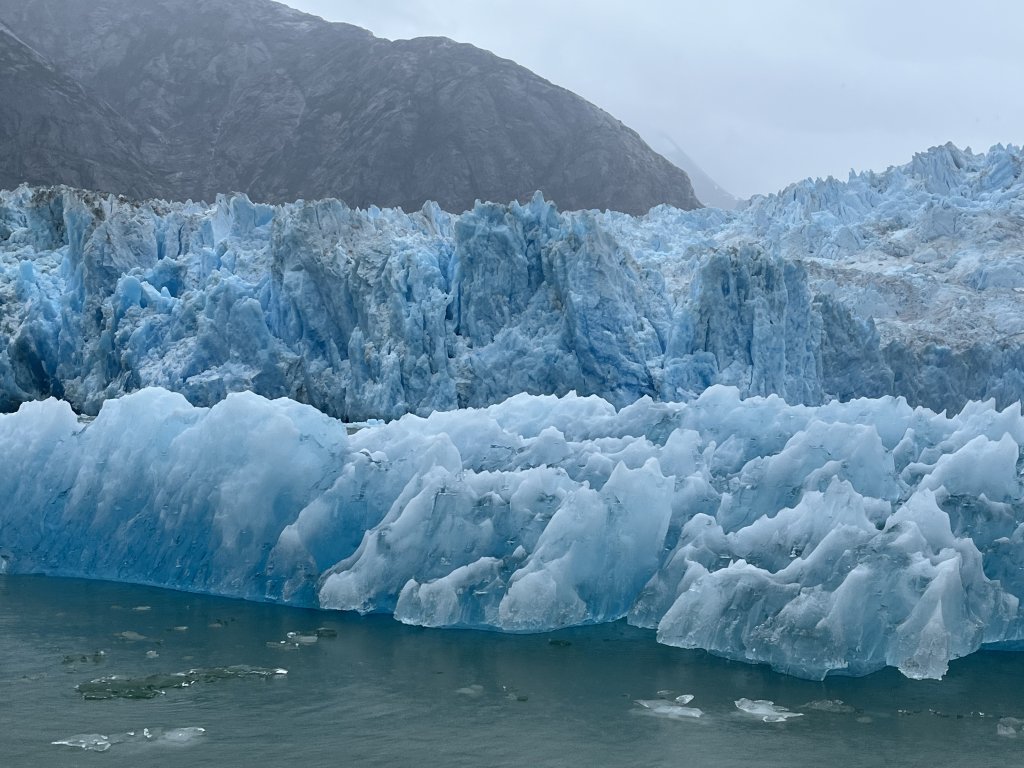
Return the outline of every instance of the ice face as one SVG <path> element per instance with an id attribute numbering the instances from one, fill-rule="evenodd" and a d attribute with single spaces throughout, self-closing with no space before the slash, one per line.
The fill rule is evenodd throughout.
<path id="1" fill-rule="evenodd" d="M 777 397 L 743 399 L 735 388 L 713 386 L 689 403 L 660 403 L 646 398 L 618 410 L 600 397 L 518 395 L 499 404 L 369 425 L 355 432 L 308 406 L 246 393 L 230 395 L 210 409 L 193 407 L 179 394 L 151 388 L 105 403 L 95 421 L 80 420 L 65 401 L 31 402 L 0 421 L 0 555 L 8 572 L 94 577 L 334 609 L 386 612 L 409 624 L 524 632 L 621 619 L 655 629 L 659 640 L 816 679 L 832 672 L 860 675 L 891 665 L 910 677 L 941 678 L 949 661 L 989 643 L 1018 644 L 1024 637 L 1019 608 L 1024 527 L 1019 458 L 1024 432 L 1021 410 L 974 402 L 957 414 L 938 414 L 893 398 L 796 407 Z"/>
<path id="2" fill-rule="evenodd" d="M 405 623 L 527 632 L 622 618 L 656 630 L 660 642 L 754 662 L 804 677 L 867 673 L 890 664 L 910 677 L 941 677 L 949 661 L 989 643 L 1021 645 L 1024 535 L 1020 468 L 1024 429 L 1018 404 L 1024 392 L 1024 181 L 1021 149 L 999 146 L 980 156 L 946 145 L 886 172 L 799 183 L 733 213 L 659 208 L 640 218 L 590 211 L 562 213 L 538 196 L 527 205 L 480 204 L 464 214 L 351 208 L 332 200 L 269 207 L 236 195 L 205 204 L 136 203 L 67 189 L 0 192 L 0 412 L 0 444 L 0 573 L 37 572 L 121 580 L 328 608 L 389 612 Z M 355 433 L 331 416 L 365 422 Z"/>
<path id="3" fill-rule="evenodd" d="M 776 195 L 755 198 L 741 211 L 654 209 L 644 218 L 590 211 L 562 213 L 539 197 L 526 205 L 483 204 L 456 216 L 429 204 L 420 211 L 354 210 L 333 199 L 269 207 L 236 195 L 205 204 L 134 203 L 66 189 L 0 191 L 0 410 L 13 410 L 23 400 L 54 396 L 69 400 L 79 412 L 95 414 L 104 400 L 151 385 L 182 393 L 195 405 L 210 406 L 236 390 L 291 397 L 341 419 L 362 420 L 493 404 L 516 394 L 596 394 L 619 408 L 644 396 L 669 401 L 691 398 L 713 384 L 735 385 L 744 395 L 779 394 L 793 404 L 898 394 L 939 411 L 994 397 L 1001 407 L 1024 397 L 1024 201 L 1021 150 L 999 146 L 979 156 L 945 145 L 920 154 L 911 163 L 884 172 L 798 183 Z"/>

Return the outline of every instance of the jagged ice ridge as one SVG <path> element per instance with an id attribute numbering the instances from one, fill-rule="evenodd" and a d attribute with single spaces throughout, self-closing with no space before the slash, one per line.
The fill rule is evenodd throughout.
<path id="1" fill-rule="evenodd" d="M 712 384 L 730 384 L 751 395 L 780 394 L 793 404 L 894 394 L 938 411 L 993 397 L 1001 407 L 1021 399 L 1024 389 L 1024 184 L 1020 149 L 998 147 L 976 156 L 947 145 L 919 155 L 908 166 L 852 176 L 848 182 L 806 181 L 767 198 L 756 198 L 742 211 L 655 209 L 645 217 L 593 212 L 562 213 L 539 197 L 526 206 L 482 204 L 463 214 L 449 214 L 430 204 L 410 215 L 395 209 L 353 210 L 334 200 L 266 207 L 242 197 L 219 198 L 215 205 L 136 203 L 59 188 L 0 192 L 0 407 L 11 410 L 24 400 L 56 396 L 93 415 L 105 399 L 152 385 L 182 392 L 196 405 L 212 405 L 233 390 L 291 397 L 342 419 L 357 420 L 487 405 L 517 394 L 597 394 L 621 407 L 645 395 L 668 401 L 690 398 Z"/>

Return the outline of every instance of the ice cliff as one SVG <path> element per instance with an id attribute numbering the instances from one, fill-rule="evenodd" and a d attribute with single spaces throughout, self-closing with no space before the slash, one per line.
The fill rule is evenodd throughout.
<path id="1" fill-rule="evenodd" d="M 1020 645 L 1024 631 L 1019 605 L 1024 593 L 1024 517 L 1020 471 L 1024 424 L 1019 405 L 1000 411 L 991 403 L 973 404 L 951 417 L 888 398 L 813 406 L 788 405 L 780 397 L 742 399 L 735 388 L 714 386 L 687 404 L 661 404 L 646 398 L 619 410 L 600 397 L 518 395 L 497 406 L 404 417 L 347 434 L 346 426 L 306 405 L 239 392 L 208 409 L 193 407 L 179 394 L 153 388 L 106 402 L 96 420 L 84 423 L 64 401 L 31 402 L 0 418 L 0 570 L 120 580 L 336 609 L 391 612 L 402 622 L 435 627 L 473 627 L 523 632 L 620 619 L 656 629 L 660 642 L 770 665 L 787 673 L 818 679 L 830 672 L 864 674 L 891 664 L 910 677 L 941 677 L 949 661 L 987 644 Z"/>
<path id="2" fill-rule="evenodd" d="M 332 200 L 269 207 L 236 195 L 205 204 L 138 203 L 61 188 L 0 191 L 0 406 L 0 474 L 0 572 L 32 572 L 114 579 L 330 608 L 389 612 L 408 623 L 530 631 L 623 618 L 656 630 L 659 640 L 818 679 L 830 672 L 864 674 L 890 664 L 912 677 L 940 677 L 951 660 L 987 645 L 1024 648 L 1024 503 L 1021 499 L 1024 367 L 1024 153 L 1011 146 L 976 155 L 946 145 L 883 173 L 801 183 L 735 211 L 655 209 L 643 218 L 591 211 L 562 213 L 538 196 L 528 205 L 479 204 L 469 212 L 354 210 Z M 340 420 L 386 419 L 354 432 Z"/>
<path id="3" fill-rule="evenodd" d="M 212 405 L 234 390 L 290 397 L 337 417 L 355 420 L 487 405 L 515 394 L 596 394 L 620 406 L 645 396 L 668 401 L 690 398 L 714 383 L 734 385 L 747 395 L 779 394 L 793 404 L 894 394 L 935 409 L 958 409 L 971 400 L 1017 401 L 1024 391 L 1024 181 L 1020 149 L 999 147 L 977 156 L 946 145 L 919 155 L 907 166 L 851 176 L 849 182 L 805 181 L 770 197 L 756 198 L 742 211 L 654 209 L 645 218 L 598 212 L 562 212 L 538 197 L 527 205 L 483 204 L 456 216 L 429 204 L 419 211 L 351 209 L 335 200 L 256 206 L 241 196 L 219 198 L 214 205 L 137 203 L 60 188 L 0 192 L 0 406 L 9 411 L 25 400 L 56 396 L 93 415 L 104 400 L 151 385 L 181 392 L 195 405 Z"/>

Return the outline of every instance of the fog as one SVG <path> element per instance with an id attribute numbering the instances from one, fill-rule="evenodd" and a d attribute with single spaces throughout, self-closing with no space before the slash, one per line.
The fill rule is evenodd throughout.
<path id="1" fill-rule="evenodd" d="M 288 0 L 288 4 L 331 20 L 357 24 L 389 39 L 438 34 L 476 45 L 513 60 L 606 109 L 656 145 L 671 137 L 716 181 L 738 197 L 773 191 L 806 176 L 846 175 L 850 169 L 880 169 L 908 161 L 914 152 L 949 141 L 981 151 L 996 143 L 1021 143 L 1024 103 L 1015 92 L 1024 78 L 1024 5 L 1004 2 L 867 2 L 834 4 L 804 1 L 703 3 L 657 0 L 629 3 L 447 0 L 443 3 L 415 0 Z"/>

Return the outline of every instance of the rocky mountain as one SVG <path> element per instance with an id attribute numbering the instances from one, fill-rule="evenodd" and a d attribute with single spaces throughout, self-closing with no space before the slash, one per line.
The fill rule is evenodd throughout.
<path id="1" fill-rule="evenodd" d="M 13 186 L 21 182 L 44 183 L 59 179 L 73 185 L 141 195 L 151 188 L 152 180 L 141 159 L 134 128 L 108 105 L 88 93 L 73 79 L 64 74 L 0 23 L 0 98 L 5 107 L 0 110 L 0 146 L 3 150 L 0 160 L 0 188 Z"/>
<path id="2" fill-rule="evenodd" d="M 700 205 L 686 174 L 649 148 L 637 134 L 600 109 L 518 65 L 477 48 L 439 37 L 387 42 L 358 27 L 328 22 L 267 0 L 47 0 L 0 0 L 0 18 L 16 35 L 54 63 L 54 74 L 78 85 L 80 96 L 105 116 L 104 128 L 61 137 L 64 158 L 47 173 L 28 174 L 7 155 L 0 167 L 4 179 L 70 184 L 172 199 L 212 199 L 219 191 L 243 191 L 256 200 L 273 202 L 334 196 L 354 205 L 420 207 L 428 198 L 453 211 L 471 207 L 475 200 L 528 199 L 538 188 L 565 209 L 602 208 L 641 213 L 662 202 L 689 209 Z M 0 96 L 17 121 L 23 113 L 51 110 L 81 124 L 82 107 L 62 108 L 13 89 L 5 77 Z M 88 177 L 96 138 L 114 130 L 121 143 L 105 143 L 108 177 Z M 45 147 L 26 146 L 16 162 L 44 168 Z M 146 173 L 138 173 L 132 162 L 135 136 Z"/>

